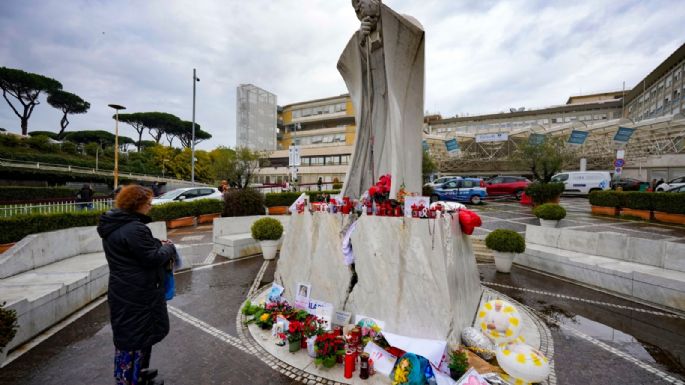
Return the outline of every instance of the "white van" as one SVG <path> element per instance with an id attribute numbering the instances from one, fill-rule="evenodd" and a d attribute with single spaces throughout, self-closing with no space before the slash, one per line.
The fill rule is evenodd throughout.
<path id="1" fill-rule="evenodd" d="M 552 177 L 551 182 L 565 183 L 565 189 L 564 194 L 572 194 L 581 195 L 588 194 L 593 191 L 606 190 L 610 190 L 611 175 L 609 172 L 601 171 L 580 171 L 578 172 L 566 172 L 557 174 Z"/>

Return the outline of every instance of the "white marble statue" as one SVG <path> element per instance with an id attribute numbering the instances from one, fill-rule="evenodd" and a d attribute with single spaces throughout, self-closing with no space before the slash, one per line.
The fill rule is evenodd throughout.
<path id="1" fill-rule="evenodd" d="M 401 185 L 409 192 L 421 193 L 421 168 L 422 156 L 421 137 L 423 118 L 424 80 L 424 32 L 420 23 L 410 16 L 400 15 L 377 0 L 351 0 L 362 27 L 351 37 L 338 62 L 338 68 L 347 85 L 355 111 L 357 126 L 356 143 L 349 170 L 343 188 L 343 195 L 358 199 L 366 189 L 375 184 L 380 176 L 389 173 L 393 176 L 390 197 L 394 199 Z"/>

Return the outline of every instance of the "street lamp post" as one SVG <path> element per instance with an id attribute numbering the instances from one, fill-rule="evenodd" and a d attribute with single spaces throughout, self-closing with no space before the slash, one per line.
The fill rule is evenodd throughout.
<path id="1" fill-rule="evenodd" d="M 118 186 L 118 114 L 119 110 L 125 109 L 125 107 L 120 105 L 114 104 L 109 104 L 108 106 L 116 110 L 115 117 L 115 149 L 114 156 L 115 154 L 114 165 L 114 189 L 116 190 Z"/>
<path id="2" fill-rule="evenodd" d="M 195 184 L 195 112 L 196 90 L 196 82 L 199 82 L 200 80 L 196 75 L 196 70 L 194 67 L 193 72 L 193 94 L 192 117 L 192 127 L 191 150 L 191 182 L 194 187 Z"/>

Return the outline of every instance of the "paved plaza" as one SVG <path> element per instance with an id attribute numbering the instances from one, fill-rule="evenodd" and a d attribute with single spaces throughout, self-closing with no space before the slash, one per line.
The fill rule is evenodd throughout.
<path id="1" fill-rule="evenodd" d="M 484 285 L 514 299 L 535 312 L 551 331 L 557 384 L 654 384 L 683 383 L 685 376 L 685 316 L 618 297 L 527 269 L 514 267 L 510 275 L 498 273 L 490 262 L 479 263 L 480 278 Z M 169 237 L 179 244 L 191 245 L 184 256 L 191 269 L 177 274 L 177 297 L 169 302 L 171 334 L 153 349 L 152 366 L 158 368 L 167 384 L 287 384 L 316 383 L 313 379 L 303 378 L 285 366 L 267 365 L 247 347 L 237 317 L 241 304 L 254 290 L 272 282 L 276 261 L 266 262 L 260 256 L 232 261 L 208 255 L 211 248 L 211 225 L 169 231 Z M 113 348 L 107 303 L 101 298 L 71 322 L 38 340 L 35 346 L 0 370 L 0 384 L 111 384 Z M 579 229 L 627 232 L 634 236 L 682 239 L 685 229 L 639 222 L 591 217 L 586 199 L 564 199 L 562 203 L 570 212 L 562 226 Z M 488 230 L 505 227 L 524 232 L 526 224 L 536 224 L 528 209 L 513 202 L 492 202 L 478 209 L 484 220 L 483 228 L 477 232 L 484 236 Z"/>

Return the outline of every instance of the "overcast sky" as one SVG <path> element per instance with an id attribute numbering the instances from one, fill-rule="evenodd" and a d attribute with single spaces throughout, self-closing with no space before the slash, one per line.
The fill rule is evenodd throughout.
<path id="1" fill-rule="evenodd" d="M 147 0 L 143 1 L 67 0 L 0 0 L 0 65 L 41 74 L 60 80 L 65 90 L 76 93 L 92 104 L 88 114 L 71 116 L 68 130 L 89 129 L 115 129 L 108 103 L 124 104 L 128 112 L 164 111 L 190 121 L 192 112 L 192 68 L 198 69 L 196 121 L 214 137 L 198 147 L 235 146 L 235 88 L 242 83 L 251 83 L 277 94 L 279 105 L 347 93 L 335 66 L 339 55 L 359 23 L 348 0 Z M 630 89 L 685 41 L 685 6 L 681 0 L 613 1 L 584 0 L 536 1 L 388 0 L 384 2 L 398 12 L 415 16 L 426 29 L 426 110 L 447 116 L 496 112 L 523 106 L 531 108 L 563 104 L 570 95 L 619 90 L 624 80 Z M 58 130 L 62 113 L 46 104 L 44 96 L 29 122 L 29 130 Z M 19 133 L 19 121 L 4 100 L 0 100 L 0 127 Z M 121 135 L 135 136 L 133 129 L 122 126 Z"/>

